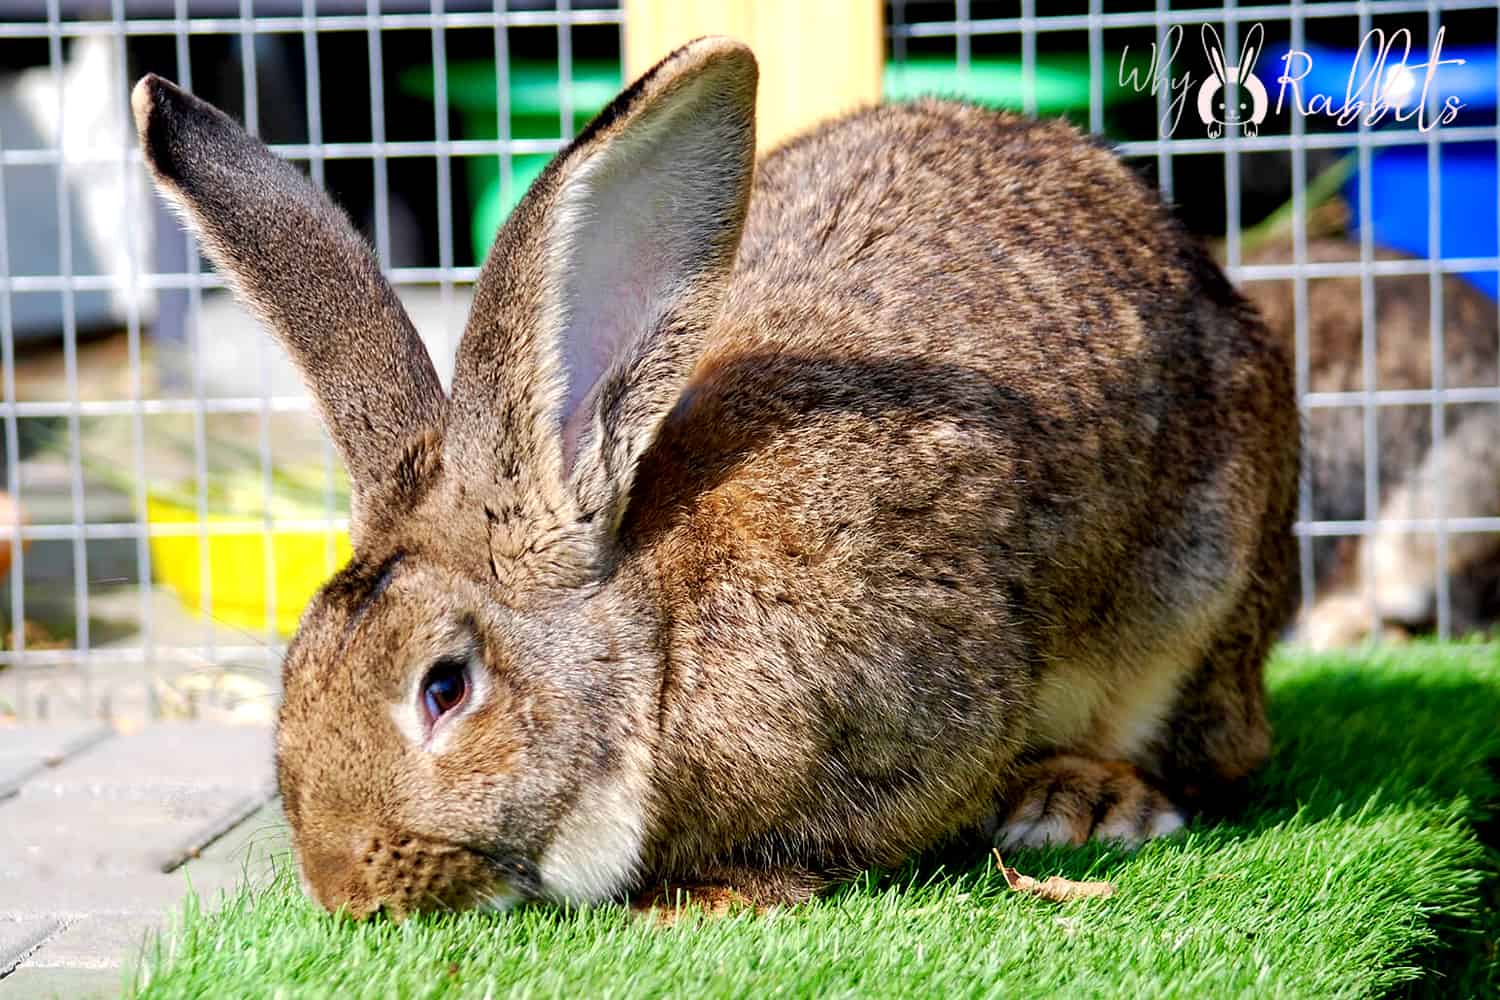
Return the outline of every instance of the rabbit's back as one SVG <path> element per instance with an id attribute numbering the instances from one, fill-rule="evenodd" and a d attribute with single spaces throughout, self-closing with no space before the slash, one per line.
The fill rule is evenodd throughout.
<path id="1" fill-rule="evenodd" d="M 1164 704 L 1213 643 L 1230 608 L 1272 634 L 1284 609 L 1286 547 L 1274 533 L 1289 533 L 1298 447 L 1289 361 L 1215 268 L 1123 164 L 1070 128 L 937 101 L 869 110 L 793 142 L 761 163 L 727 304 L 688 392 L 650 453 L 627 533 L 668 609 L 671 677 L 663 690 L 663 727 L 675 734 L 683 774 L 714 774 L 741 791 L 695 816 L 675 802 L 676 836 L 710 837 L 713 830 L 767 829 L 767 837 L 833 838 L 863 859 L 919 845 L 984 806 L 1018 751 L 1092 738 L 1101 752 L 1125 757 L 1160 737 Z M 832 809 L 829 798 L 855 786 L 906 799 L 903 808 Z M 763 743 L 765 768 L 747 774 L 745 760 Z M 717 710 L 706 717 L 685 707 L 706 698 Z M 1259 658 L 1247 682 L 1258 699 Z"/>
<path id="2" fill-rule="evenodd" d="M 1023 368 L 1031 360 L 1089 366 L 1089 345 L 1106 332 L 1121 334 L 1109 353 L 1124 357 L 1149 346 L 1139 338 L 1137 316 L 1149 323 L 1164 310 L 1180 310 L 1184 297 L 1202 293 L 1202 263 L 1157 198 L 1111 152 L 1061 122 L 1043 122 L 952 103 L 929 101 L 878 108 L 827 126 L 774 152 L 760 163 L 732 288 L 730 314 L 765 314 L 775 349 L 827 353 L 838 351 L 947 357 L 999 375 Z M 774 321 L 789 309 L 834 312 L 833 333 L 858 336 L 857 342 L 829 341 L 827 326 Z M 746 349 L 744 326 L 722 326 L 729 351 Z M 1018 322 L 1030 329 L 996 352 L 997 333 Z M 1227 287 L 1214 287 L 1220 306 L 1233 300 Z"/>
<path id="3" fill-rule="evenodd" d="M 1189 601 L 1193 578 L 1216 590 L 1227 552 L 1212 540 L 1236 520 L 1247 535 L 1259 535 L 1260 499 L 1212 486 L 1232 456 L 1252 454 L 1282 472 L 1296 439 L 1289 357 L 1149 189 L 1107 149 L 1068 126 L 948 102 L 926 101 L 878 108 L 834 123 L 771 154 L 760 166 L 724 318 L 709 341 L 695 394 L 720 413 L 710 424 L 724 437 L 740 431 L 783 457 L 754 467 L 779 480 L 794 450 L 799 468 L 839 463 L 815 484 L 863 501 L 882 492 L 859 480 L 875 475 L 901 511 L 965 504 L 965 482 L 997 532 L 1025 522 L 1031 554 L 1061 566 L 1070 604 L 1077 605 L 1080 567 L 1097 568 L 1103 591 L 1123 584 L 1109 568 L 1154 545 L 1175 514 L 1195 521 L 1189 534 L 1206 539 L 1198 560 L 1185 550 L 1168 605 Z M 859 449 L 872 452 L 857 474 L 847 459 Z M 786 424 L 815 430 L 794 445 Z M 849 451 L 826 446 L 847 431 Z"/>

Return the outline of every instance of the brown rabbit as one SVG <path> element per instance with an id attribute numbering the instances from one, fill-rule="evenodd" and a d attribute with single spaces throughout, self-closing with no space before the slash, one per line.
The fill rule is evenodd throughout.
<path id="1" fill-rule="evenodd" d="M 1451 532 L 1441 553 L 1435 533 L 1403 530 L 1396 522 L 1437 517 L 1500 517 L 1500 403 L 1458 402 L 1445 406 L 1443 448 L 1435 448 L 1430 403 L 1380 406 L 1375 410 L 1376 509 L 1366 510 L 1366 444 L 1363 406 L 1317 407 L 1307 413 L 1307 445 L 1312 518 L 1321 521 L 1373 521 L 1367 536 L 1317 537 L 1312 553 L 1317 598 L 1298 620 L 1297 638 L 1314 647 L 1347 645 L 1373 635 L 1397 637 L 1436 625 L 1438 576 L 1446 574 L 1455 633 L 1484 628 L 1500 617 L 1500 533 Z M 1375 390 L 1431 389 L 1433 383 L 1429 277 L 1425 275 L 1375 275 L 1373 285 Z M 1307 284 L 1309 390 L 1313 392 L 1361 392 L 1364 388 L 1360 278 L 1311 278 Z M 1458 388 L 1496 387 L 1500 332 L 1496 304 L 1458 276 L 1443 279 L 1443 385 Z M 1296 322 L 1294 286 L 1290 280 L 1259 280 L 1245 283 L 1244 294 L 1258 305 L 1270 329 L 1292 347 Z M 1359 245 L 1333 236 L 1308 240 L 1308 262 L 1358 261 Z M 1292 263 L 1294 251 L 1288 240 L 1257 249 L 1244 263 L 1255 265 Z M 1377 247 L 1377 262 L 1411 259 L 1397 252 Z"/>
<path id="2" fill-rule="evenodd" d="M 355 558 L 311 602 L 287 656 L 277 738 L 279 781 L 307 889 L 326 906 L 363 914 L 541 899 L 592 903 L 660 885 L 731 888 L 761 904 L 805 898 L 834 873 L 897 861 L 942 839 L 982 829 L 1013 843 L 1135 841 L 1179 827 L 1184 811 L 1223 798 L 1267 756 L 1261 661 L 1286 617 L 1299 443 L 1289 355 L 1151 193 L 1107 151 L 1068 127 L 937 101 L 873 109 L 828 125 L 753 164 L 756 62 L 742 44 L 707 38 L 680 49 L 627 89 L 545 170 L 501 232 L 479 279 L 449 398 L 363 243 L 316 189 L 214 109 L 151 76 L 133 94 L 141 139 L 156 178 L 299 363 L 352 474 Z"/>

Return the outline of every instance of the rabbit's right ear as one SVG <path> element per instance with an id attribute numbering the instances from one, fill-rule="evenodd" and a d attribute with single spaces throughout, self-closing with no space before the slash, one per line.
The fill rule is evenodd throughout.
<path id="1" fill-rule="evenodd" d="M 625 505 L 639 459 L 682 394 L 724 301 L 747 210 L 754 165 L 756 63 L 748 48 L 727 38 L 704 38 L 675 51 L 616 98 L 544 172 L 503 227 L 478 282 L 470 320 L 458 351 L 443 464 L 466 478 L 466 496 L 480 500 L 490 519 L 491 572 L 518 561 L 548 561 L 543 552 L 563 538 L 581 542 L 583 562 L 602 556 Z"/>
<path id="2" fill-rule="evenodd" d="M 1240 53 L 1236 68 L 1237 82 L 1243 85 L 1248 85 L 1253 75 L 1253 69 L 1264 41 L 1264 30 L 1262 24 L 1257 22 L 1248 31 Z"/>
<path id="3" fill-rule="evenodd" d="M 133 88 L 132 106 L 145 159 L 158 186 L 185 215 L 209 256 L 271 329 L 289 353 L 319 405 L 326 427 L 343 456 L 353 488 L 351 519 L 355 546 L 372 522 L 398 513 L 433 466 L 444 405 L 443 392 L 428 354 L 367 245 L 340 211 L 305 177 L 217 109 L 154 75 L 147 75 Z"/>

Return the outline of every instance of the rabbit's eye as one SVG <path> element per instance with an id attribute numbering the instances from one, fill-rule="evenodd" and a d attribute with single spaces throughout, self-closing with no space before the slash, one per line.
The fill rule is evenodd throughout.
<path id="1" fill-rule="evenodd" d="M 468 691 L 467 669 L 464 660 L 441 660 L 431 668 L 422 682 L 421 695 L 428 722 L 432 724 L 462 703 Z"/>

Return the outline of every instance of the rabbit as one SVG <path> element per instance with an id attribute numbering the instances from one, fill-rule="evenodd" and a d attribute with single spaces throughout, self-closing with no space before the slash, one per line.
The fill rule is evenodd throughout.
<path id="1" fill-rule="evenodd" d="M 1289 613 L 1299 441 L 1291 356 L 1147 187 L 1108 150 L 1067 125 L 934 100 L 872 108 L 819 127 L 755 163 L 756 60 L 742 43 L 707 37 L 680 48 L 624 90 L 543 172 L 500 231 L 479 277 L 448 395 L 364 242 L 316 188 L 218 111 L 152 75 L 132 92 L 140 138 L 153 178 L 298 364 L 351 474 L 353 559 L 312 600 L 286 653 L 275 741 L 276 772 L 304 888 L 328 910 L 401 919 L 426 909 L 635 901 L 662 887 L 767 906 L 800 903 L 854 872 L 975 836 L 1022 844 L 1140 841 L 1175 830 L 1198 811 L 1233 807 L 1269 748 L 1262 660 Z"/>
<path id="2" fill-rule="evenodd" d="M 1446 404 L 1441 449 L 1434 445 L 1431 405 L 1426 401 L 1375 408 L 1378 508 L 1367 510 L 1364 408 L 1360 405 L 1311 408 L 1307 413 L 1306 443 L 1311 517 L 1319 521 L 1372 521 L 1369 533 L 1313 539 L 1314 596 L 1297 620 L 1294 639 L 1315 649 L 1348 646 L 1373 638 L 1398 640 L 1436 626 L 1439 574 L 1447 576 L 1453 632 L 1459 634 L 1488 628 L 1500 615 L 1500 533 L 1450 532 L 1441 553 L 1434 532 L 1403 531 L 1394 521 L 1433 518 L 1441 509 L 1449 517 L 1500 517 L 1500 404 L 1491 401 Z M 1429 277 L 1421 274 L 1372 276 L 1374 327 L 1371 331 L 1376 390 L 1430 389 L 1433 385 Z M 1310 278 L 1306 290 L 1310 392 L 1362 392 L 1363 388 L 1362 302 L 1359 277 Z M 1451 274 L 1442 280 L 1443 384 L 1451 389 L 1499 386 L 1500 322 L 1496 304 L 1466 280 Z M 1292 348 L 1296 323 L 1294 288 L 1289 279 L 1244 282 L 1243 293 L 1258 306 L 1270 329 Z M 1312 263 L 1359 260 L 1359 245 L 1334 235 L 1308 239 L 1306 259 Z M 1295 252 L 1287 239 L 1256 249 L 1244 262 L 1253 265 L 1292 263 Z M 1376 261 L 1410 260 L 1406 254 L 1377 246 Z"/>

